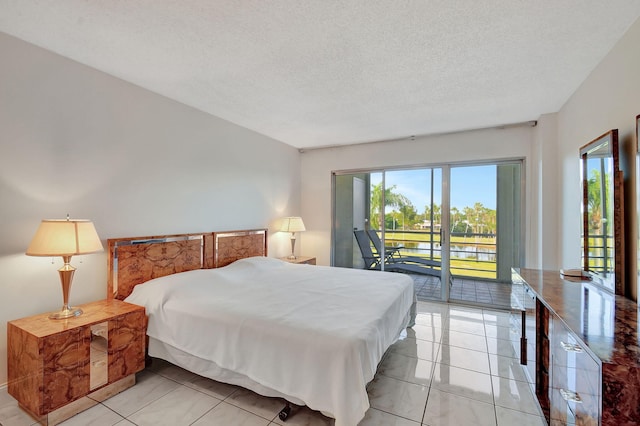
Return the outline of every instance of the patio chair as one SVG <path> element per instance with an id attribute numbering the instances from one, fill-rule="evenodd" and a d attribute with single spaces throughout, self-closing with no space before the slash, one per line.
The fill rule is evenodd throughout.
<path id="1" fill-rule="evenodd" d="M 385 261 L 385 270 L 390 270 L 393 268 L 402 269 L 407 269 L 407 267 L 419 266 L 430 271 L 435 271 L 434 273 L 416 272 L 409 272 L 414 273 L 435 276 L 441 279 L 441 273 L 442 263 L 439 261 L 428 259 L 417 256 L 406 256 L 401 254 L 400 247 L 385 247 L 384 251 Z M 379 257 L 382 252 L 382 241 L 375 230 L 369 229 L 366 233 L 377 252 Z M 453 277 L 449 273 L 449 284 L 451 288 L 453 284 Z M 397 265 L 406 265 L 401 268 Z M 364 231 L 353 231 L 356 232 L 366 232 Z M 374 257 L 373 251 L 369 248 Z M 439 270 L 433 268 L 441 268 Z"/>
<path id="2" fill-rule="evenodd" d="M 384 270 L 391 272 L 399 272 L 411 274 L 426 275 L 441 278 L 441 271 L 429 266 L 415 263 L 391 262 L 386 261 L 386 256 L 384 259 L 378 254 L 374 254 L 371 247 L 371 241 L 364 230 L 354 230 L 354 234 L 362 255 L 365 265 L 365 269 L 376 270 L 382 270 L 382 263 L 384 260 Z"/>
<path id="3" fill-rule="evenodd" d="M 384 253 L 385 253 L 386 262 L 415 263 L 432 267 L 441 267 L 441 262 L 416 256 L 406 256 L 401 254 L 400 249 L 403 247 L 385 247 Z M 378 254 L 382 254 L 382 242 L 378 234 L 375 230 L 369 229 L 367 233 L 372 243 Z"/>

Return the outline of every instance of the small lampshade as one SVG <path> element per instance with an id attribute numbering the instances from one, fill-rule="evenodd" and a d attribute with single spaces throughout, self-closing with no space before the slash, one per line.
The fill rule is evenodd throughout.
<path id="1" fill-rule="evenodd" d="M 70 256 L 93 253 L 103 250 L 103 246 L 92 222 L 88 220 L 43 220 L 42 221 L 26 252 L 30 256 Z"/>
<path id="2" fill-rule="evenodd" d="M 287 232 L 298 232 L 306 230 L 303 221 L 301 217 L 287 217 L 283 219 L 282 228 L 279 230 Z"/>

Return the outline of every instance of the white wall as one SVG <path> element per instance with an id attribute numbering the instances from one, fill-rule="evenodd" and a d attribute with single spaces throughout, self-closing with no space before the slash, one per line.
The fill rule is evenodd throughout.
<path id="1" fill-rule="evenodd" d="M 6 35 L 0 33 L 0 251 L 0 322 L 58 309 L 63 304 L 57 270 L 62 260 L 24 256 L 24 252 L 41 219 L 71 217 L 92 219 L 104 244 L 107 238 L 175 233 L 271 227 L 270 256 L 288 255 L 289 236 L 274 232 L 278 217 L 300 213 L 300 155 L 296 149 L 155 94 Z M 71 304 L 77 304 L 106 297 L 106 253 L 72 258 L 72 264 L 78 268 L 71 293 Z M 7 381 L 6 328 L 0 327 L 0 385 Z"/>
<path id="2" fill-rule="evenodd" d="M 530 165 L 530 184 L 532 201 L 531 206 L 531 219 L 528 239 L 525 243 L 530 257 L 528 266 L 533 268 L 557 270 L 561 267 L 559 259 L 558 218 L 560 214 L 561 206 L 558 202 L 558 192 L 557 125 L 557 113 L 543 115 L 538 119 L 538 123 L 533 132 L 533 140 Z M 578 263 L 573 267 L 579 267 Z"/>
<path id="3" fill-rule="evenodd" d="M 307 229 L 302 238 L 302 251 L 305 255 L 317 256 L 318 264 L 330 265 L 331 216 L 331 171 L 414 165 L 447 164 L 474 161 L 525 158 L 525 174 L 527 182 L 531 181 L 529 174 L 529 159 L 531 152 L 533 133 L 532 127 L 523 126 L 501 129 L 489 129 L 434 136 L 418 137 L 414 140 L 393 141 L 305 151 L 301 156 L 302 192 L 302 215 Z M 530 220 L 530 212 L 535 211 L 534 199 L 531 195 L 531 190 L 528 184 L 525 195 L 527 239 L 531 231 Z"/>
<path id="4" fill-rule="evenodd" d="M 560 217 L 561 261 L 563 265 L 578 265 L 580 257 L 580 222 L 575 218 L 580 216 L 581 195 L 579 190 L 580 186 L 579 161 L 579 148 L 609 130 L 615 128 L 619 129 L 619 141 L 625 158 L 620 160 L 625 164 L 625 228 L 627 251 L 627 259 L 631 264 L 627 274 L 630 287 L 636 288 L 636 246 L 637 224 L 635 166 L 636 137 L 635 132 L 635 118 L 640 112 L 640 20 L 638 20 L 571 97 L 558 113 L 558 145 L 559 165 Z"/>

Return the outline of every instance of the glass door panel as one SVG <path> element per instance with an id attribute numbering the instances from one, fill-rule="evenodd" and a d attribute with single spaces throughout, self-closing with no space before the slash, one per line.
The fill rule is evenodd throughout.
<path id="1" fill-rule="evenodd" d="M 451 167 L 451 200 L 450 217 L 451 227 L 450 231 L 451 245 L 450 249 L 452 273 L 458 277 L 493 279 L 497 278 L 496 257 L 496 180 L 497 165 L 485 165 L 483 166 Z"/>
<path id="2" fill-rule="evenodd" d="M 511 268 L 520 266 L 521 256 L 521 224 L 522 220 L 521 195 L 522 182 L 520 161 L 479 165 L 457 166 L 451 168 L 450 191 L 451 202 L 450 215 L 450 240 L 451 272 L 456 277 L 451 288 L 450 300 L 504 307 L 509 307 L 511 303 Z"/>
<path id="3" fill-rule="evenodd" d="M 334 175 L 334 215 L 332 265 L 334 266 L 363 269 L 366 265 L 361 252 L 354 237 L 354 230 L 364 230 L 368 220 L 369 196 L 368 186 L 370 177 L 369 173 Z"/>
<path id="4" fill-rule="evenodd" d="M 372 227 L 384 243 L 386 253 L 390 254 L 387 269 L 398 269 L 412 275 L 419 299 L 446 300 L 445 289 L 440 283 L 446 282 L 446 268 L 442 267 L 442 204 L 443 173 L 441 168 L 420 168 L 418 169 L 393 170 L 384 172 L 384 227 Z"/>

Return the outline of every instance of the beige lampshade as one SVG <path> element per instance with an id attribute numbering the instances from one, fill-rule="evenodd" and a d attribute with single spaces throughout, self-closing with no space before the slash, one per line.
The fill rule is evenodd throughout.
<path id="1" fill-rule="evenodd" d="M 79 255 L 97 252 L 103 250 L 103 246 L 92 222 L 88 220 L 43 220 L 42 221 L 26 252 L 27 255 L 34 256 L 70 256 Z"/>
<path id="2" fill-rule="evenodd" d="M 301 217 L 287 217 L 283 219 L 282 228 L 279 230 L 287 232 L 298 232 L 306 230 L 303 221 Z"/>

